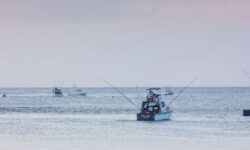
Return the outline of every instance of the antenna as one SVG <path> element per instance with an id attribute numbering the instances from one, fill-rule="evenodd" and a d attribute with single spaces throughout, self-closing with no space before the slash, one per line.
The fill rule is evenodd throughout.
<path id="1" fill-rule="evenodd" d="M 138 109 L 140 108 L 134 103 L 133 102 L 132 100 L 131 100 L 117 88 L 112 85 L 112 84 L 105 80 L 101 78 L 99 79 L 103 81 L 106 83 L 115 90 L 119 93 L 133 105 Z"/>
<path id="2" fill-rule="evenodd" d="M 197 75 L 193 80 L 192 80 L 179 92 L 172 100 L 168 105 L 169 106 L 183 93 L 185 89 L 189 87 L 189 85 L 195 81 L 198 77 Z"/>

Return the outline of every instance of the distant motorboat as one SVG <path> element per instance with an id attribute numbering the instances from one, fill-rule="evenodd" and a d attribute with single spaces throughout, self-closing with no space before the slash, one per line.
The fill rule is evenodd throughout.
<path id="1" fill-rule="evenodd" d="M 82 91 L 82 89 L 78 88 L 76 89 L 75 89 L 68 93 L 68 96 L 84 96 L 88 93 Z"/>
<path id="2" fill-rule="evenodd" d="M 63 97 L 63 93 L 62 92 L 59 88 L 55 87 L 53 91 L 53 93 L 54 95 L 52 96 L 57 97 Z"/>
<path id="3" fill-rule="evenodd" d="M 165 88 L 163 93 L 161 94 L 165 96 L 169 95 L 173 95 L 173 93 L 169 88 Z"/>
<path id="4" fill-rule="evenodd" d="M 3 94 L 2 97 L 6 97 L 6 94 Z"/>
<path id="5" fill-rule="evenodd" d="M 243 112 L 243 116 L 250 116 L 250 109 L 244 109 Z"/>

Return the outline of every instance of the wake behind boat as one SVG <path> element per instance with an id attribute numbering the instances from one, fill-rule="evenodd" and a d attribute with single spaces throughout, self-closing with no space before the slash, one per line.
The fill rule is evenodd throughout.
<path id="1" fill-rule="evenodd" d="M 157 91 L 161 89 L 162 88 L 148 88 L 150 89 L 146 89 L 149 91 L 145 101 L 142 102 L 141 110 L 140 111 L 137 115 L 137 119 L 138 121 L 143 120 L 149 120 L 153 121 L 160 120 L 169 120 L 171 116 L 172 112 L 172 109 L 166 105 L 164 101 L 161 101 L 161 94 L 157 94 L 154 92 L 152 91 Z"/>

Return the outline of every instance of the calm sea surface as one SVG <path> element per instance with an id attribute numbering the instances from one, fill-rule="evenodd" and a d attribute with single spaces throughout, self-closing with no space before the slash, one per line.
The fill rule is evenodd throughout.
<path id="1" fill-rule="evenodd" d="M 136 121 L 136 114 L 138 110 L 114 90 L 110 88 L 83 88 L 88 94 L 84 97 L 71 97 L 67 95 L 71 88 L 63 88 L 64 97 L 52 97 L 52 88 L 0 88 L 0 95 L 6 92 L 7 98 L 0 97 L 0 150 L 105 150 L 118 150 L 122 149 L 135 150 L 151 150 L 153 149 L 164 150 L 168 149 L 173 150 L 219 150 L 223 149 L 232 150 L 250 150 L 250 117 L 242 117 L 242 109 L 250 109 L 250 88 L 189 88 L 177 99 L 173 105 L 174 110 L 170 121 L 166 121 L 150 122 Z M 139 88 L 139 97 L 136 88 L 118 88 L 122 91 L 139 106 L 146 95 L 145 88 Z M 169 102 L 182 88 L 172 88 L 174 95 L 167 97 L 166 102 Z"/>

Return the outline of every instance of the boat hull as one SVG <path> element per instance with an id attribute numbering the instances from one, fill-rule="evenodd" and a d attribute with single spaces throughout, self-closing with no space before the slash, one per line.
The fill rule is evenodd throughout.
<path id="1" fill-rule="evenodd" d="M 167 95 L 173 95 L 173 92 L 171 91 L 169 91 L 168 90 Z"/>
<path id="2" fill-rule="evenodd" d="M 244 109 L 243 112 L 243 116 L 250 116 L 250 109 Z"/>
<path id="3" fill-rule="evenodd" d="M 68 96 L 86 96 L 87 93 L 69 93 Z"/>
<path id="4" fill-rule="evenodd" d="M 52 96 L 57 97 L 63 97 L 63 94 L 55 94 Z"/>
<path id="5" fill-rule="evenodd" d="M 137 114 L 137 120 L 140 121 L 154 121 L 165 120 L 169 120 L 171 116 L 171 113 L 173 112 L 164 112 L 166 113 L 152 114 L 140 114 L 142 113 Z"/>

